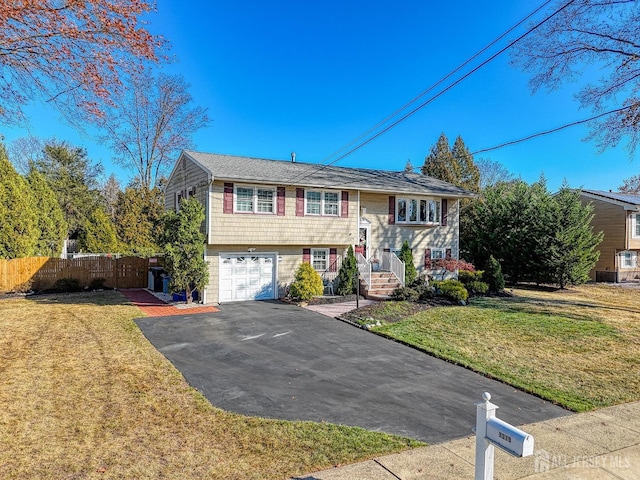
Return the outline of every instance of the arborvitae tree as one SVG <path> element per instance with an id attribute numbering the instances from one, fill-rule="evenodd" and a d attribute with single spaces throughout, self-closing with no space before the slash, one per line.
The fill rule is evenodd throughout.
<path id="1" fill-rule="evenodd" d="M 79 235 L 79 246 L 82 251 L 93 253 L 114 253 L 119 251 L 119 244 L 115 227 L 107 214 L 102 207 L 97 207 L 90 215 L 83 227 Z"/>
<path id="2" fill-rule="evenodd" d="M 548 281 L 548 272 L 545 267 L 552 227 L 551 214 L 552 197 L 547 190 L 545 181 L 542 177 L 539 182 L 532 185 L 520 180 L 512 183 L 501 183 L 486 189 L 482 198 L 471 204 L 465 213 L 471 219 L 468 223 L 469 229 L 460 240 L 465 246 L 464 256 L 474 264 L 485 268 L 490 255 L 501 259 L 502 270 L 511 282 L 531 281 L 538 282 Z"/>
<path id="3" fill-rule="evenodd" d="M 192 291 L 198 288 L 201 292 L 208 281 L 208 266 L 204 259 L 205 237 L 201 230 L 202 223 L 205 219 L 205 213 L 204 208 L 194 196 L 182 201 L 179 212 L 170 211 L 166 213 L 162 240 L 165 256 L 165 266 L 171 278 L 170 288 L 175 292 L 185 290 L 187 303 L 192 303 Z"/>
<path id="4" fill-rule="evenodd" d="M 565 181 L 559 191 L 554 197 L 553 234 L 550 240 L 549 256 L 547 262 L 551 280 L 562 288 L 568 285 L 574 285 L 586 283 L 589 279 L 589 273 L 599 258 L 600 252 L 596 249 L 604 237 L 602 232 L 594 233 L 590 223 L 593 217 L 593 208 L 591 204 L 583 205 L 580 200 L 580 190 L 570 189 Z"/>
<path id="5" fill-rule="evenodd" d="M 130 186 L 119 194 L 116 209 L 116 225 L 119 239 L 123 244 L 125 251 L 132 254 L 144 256 L 152 255 L 160 251 L 159 242 L 163 226 L 162 220 L 164 212 L 164 197 L 162 191 L 157 187 L 151 190 L 137 186 Z"/>
<path id="6" fill-rule="evenodd" d="M 503 290 L 505 286 L 505 283 L 500 264 L 492 255 L 490 255 L 483 272 L 482 277 L 483 281 L 488 284 L 489 288 L 489 292 L 496 293 Z"/>
<path id="7" fill-rule="evenodd" d="M 452 154 L 447 137 L 442 133 L 426 158 L 421 170 L 423 174 L 451 183 L 455 185 L 460 176 L 459 167 Z"/>
<path id="8" fill-rule="evenodd" d="M 61 209 L 54 193 L 49 186 L 44 176 L 36 170 L 32 168 L 26 178 L 30 186 L 32 194 L 37 206 L 37 225 L 39 234 L 35 248 L 35 254 L 43 256 L 59 256 L 62 250 L 63 244 L 67 234 L 67 226 Z"/>
<path id="9" fill-rule="evenodd" d="M 34 255 L 38 237 L 36 206 L 31 190 L 23 177 L 17 173 L 13 166 L 9 161 L 4 145 L 0 144 L 0 258 L 9 259 L 23 257 L 28 257 Z"/>
<path id="10" fill-rule="evenodd" d="M 405 266 L 405 285 L 411 285 L 417 277 L 417 271 L 415 267 L 412 251 L 407 241 L 404 241 L 399 255 L 399 259 L 404 262 Z"/>
<path id="11" fill-rule="evenodd" d="M 354 252 L 353 247 L 350 245 L 347 251 L 347 254 L 343 261 L 337 277 L 338 283 L 336 290 L 336 293 L 343 296 L 352 294 L 356 292 L 357 286 L 358 271 L 357 262 Z"/>

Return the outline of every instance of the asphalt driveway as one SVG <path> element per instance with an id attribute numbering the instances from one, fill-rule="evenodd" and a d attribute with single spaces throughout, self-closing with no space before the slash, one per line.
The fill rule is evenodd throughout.
<path id="1" fill-rule="evenodd" d="M 138 324 L 146 336 L 183 374 L 189 383 L 203 393 L 212 404 L 225 410 L 248 415 L 282 419 L 324 421 L 398 434 L 433 443 L 437 443 L 469 435 L 475 423 L 475 402 L 480 401 L 484 390 L 491 393 L 493 402 L 500 406 L 497 415 L 505 421 L 519 425 L 570 414 L 568 411 L 508 386 L 376 335 L 314 312 L 280 302 L 244 302 L 222 305 L 218 313 L 137 319 Z"/>

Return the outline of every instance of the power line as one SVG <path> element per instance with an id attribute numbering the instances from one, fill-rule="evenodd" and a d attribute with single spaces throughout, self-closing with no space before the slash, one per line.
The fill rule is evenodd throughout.
<path id="1" fill-rule="evenodd" d="M 589 118 L 576 121 L 548 130 L 529 135 L 519 139 L 505 142 L 495 146 L 478 150 L 469 154 L 473 156 L 477 154 L 484 153 L 520 143 L 542 136 L 554 133 L 561 130 L 589 122 L 605 116 L 624 111 L 638 106 L 635 104 L 612 110 L 593 116 Z"/>
<path id="2" fill-rule="evenodd" d="M 551 2 L 553 0 L 547 0 L 542 4 L 500 35 L 484 47 L 479 50 L 453 70 L 448 73 L 433 84 L 380 121 L 372 127 L 347 144 L 341 147 L 323 159 L 320 163 L 323 163 L 341 152 L 357 142 L 386 123 L 415 102 L 466 66 L 509 34 L 518 27 L 528 20 Z"/>
<path id="3" fill-rule="evenodd" d="M 575 2 L 575 0 L 570 0 L 517 38 L 511 42 L 506 46 L 474 68 L 404 115 L 369 138 L 365 140 L 330 162 L 319 166 L 308 172 L 295 178 L 292 182 L 302 180 L 321 170 L 338 162 L 366 145 L 390 130 L 432 102 L 495 59 L 525 37 L 527 36 Z M 401 111 L 416 100 L 425 94 L 468 63 L 496 42 L 496 40 L 466 61 L 449 74 L 405 105 L 376 125 L 381 125 Z M 523 20 L 499 37 L 499 39 L 503 37 L 524 21 L 549 3 L 549 0 L 535 10 Z M 357 140 L 348 144 L 348 147 L 357 141 Z M 367 132 L 370 132 L 377 127 L 374 127 Z M 358 138 L 363 138 L 363 134 Z M 344 150 L 344 147 L 338 151 Z"/>

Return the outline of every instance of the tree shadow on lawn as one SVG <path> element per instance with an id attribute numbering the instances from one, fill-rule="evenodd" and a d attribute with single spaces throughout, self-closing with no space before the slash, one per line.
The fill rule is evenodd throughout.
<path id="1" fill-rule="evenodd" d="M 505 312 L 522 313 L 535 313 L 562 316 L 576 320 L 593 321 L 601 322 L 603 319 L 596 315 L 592 316 L 575 312 L 568 309 L 565 307 L 573 307 L 590 310 L 595 313 L 602 310 L 640 314 L 640 310 L 582 302 L 564 298 L 548 299 L 542 299 L 534 297 L 518 295 L 519 296 L 499 297 L 480 297 L 484 299 L 478 302 L 473 302 L 473 306 L 479 308 L 497 309 Z M 552 292 L 561 292 L 564 294 L 569 294 L 574 293 L 569 291 L 557 289 L 553 290 L 516 286 L 520 290 L 530 290 Z M 536 307 L 533 312 L 531 306 Z"/>

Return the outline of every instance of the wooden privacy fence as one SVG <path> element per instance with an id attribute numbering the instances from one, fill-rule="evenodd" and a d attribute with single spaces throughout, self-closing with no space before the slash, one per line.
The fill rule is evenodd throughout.
<path id="1" fill-rule="evenodd" d="M 65 259 L 45 257 L 32 257 L 7 260 L 0 259 L 0 292 L 8 292 L 25 289 L 29 287 L 34 290 L 44 290 L 52 288 L 59 279 L 75 279 L 79 281 L 81 287 L 89 287 L 95 279 L 104 279 L 104 286 L 114 288 L 143 288 L 147 286 L 148 280 L 148 270 L 150 266 L 159 266 L 154 259 L 131 257 L 114 258 L 106 257 L 87 257 L 72 259 Z"/>

